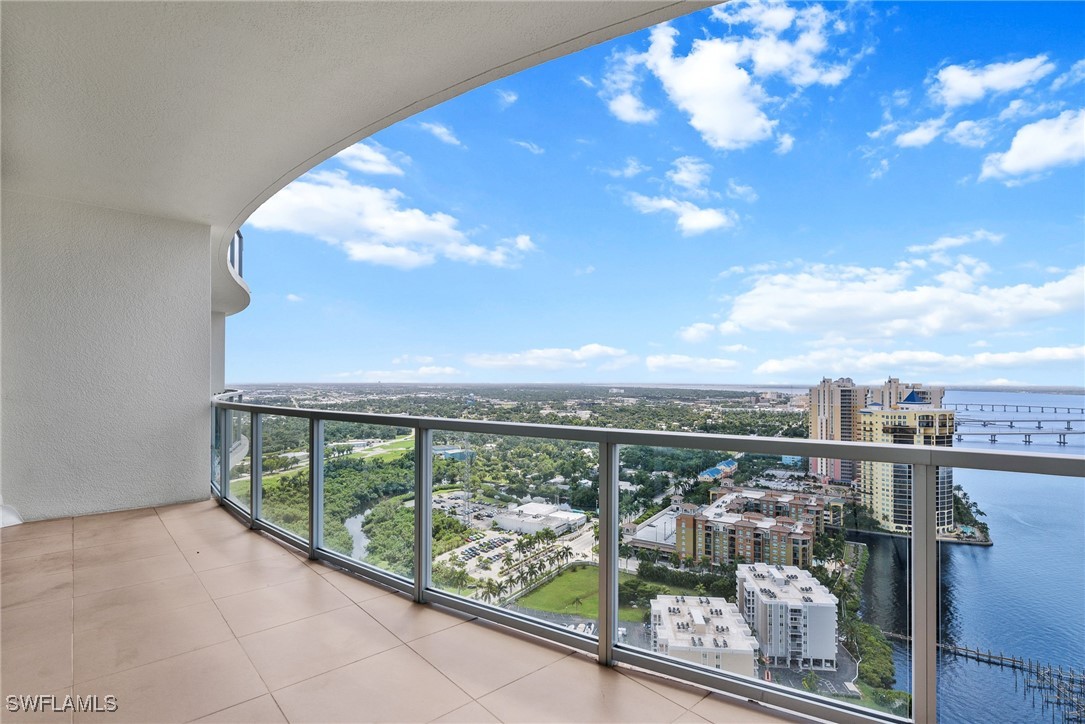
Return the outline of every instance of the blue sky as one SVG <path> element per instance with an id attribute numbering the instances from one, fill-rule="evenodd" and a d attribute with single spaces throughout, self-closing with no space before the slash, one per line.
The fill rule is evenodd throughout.
<path id="1" fill-rule="evenodd" d="M 316 168 L 273 197 L 245 223 L 245 275 L 253 291 L 251 307 L 227 320 L 227 379 L 232 382 L 523 382 L 812 383 L 827 375 L 872 382 L 891 376 L 922 382 L 1083 385 L 1085 375 L 1085 3 L 938 2 L 785 4 L 733 2 L 604 44 L 488 85 L 385 129 Z"/>

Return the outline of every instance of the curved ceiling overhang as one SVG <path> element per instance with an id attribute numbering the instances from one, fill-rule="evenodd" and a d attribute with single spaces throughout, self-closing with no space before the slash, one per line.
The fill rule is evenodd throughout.
<path id="1" fill-rule="evenodd" d="M 256 208 L 290 181 L 349 145 L 389 125 L 471 89 L 545 61 L 713 4 L 649 0 L 521 2 L 392 1 L 343 3 L 215 2 L 148 3 L 8 2 L 2 4 L 2 181 L 8 189 L 208 225 L 219 240 L 231 234 Z"/>

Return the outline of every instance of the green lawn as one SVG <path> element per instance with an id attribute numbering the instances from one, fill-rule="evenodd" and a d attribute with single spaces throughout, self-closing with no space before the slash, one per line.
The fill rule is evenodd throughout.
<path id="1" fill-rule="evenodd" d="M 517 605 L 542 611 L 575 615 L 598 619 L 598 569 L 593 566 L 585 566 L 575 571 L 567 570 L 552 581 L 516 601 Z M 642 622 L 646 609 L 640 608 L 620 607 L 618 614 L 620 621 L 636 623 Z M 696 595 L 696 591 L 670 587 L 670 592 L 677 595 Z M 619 583 L 635 577 L 631 574 L 619 572 Z"/>

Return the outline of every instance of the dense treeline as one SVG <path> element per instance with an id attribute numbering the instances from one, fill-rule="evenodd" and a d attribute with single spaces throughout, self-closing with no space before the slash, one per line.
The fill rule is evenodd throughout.
<path id="1" fill-rule="evenodd" d="M 736 567 L 734 563 L 716 567 L 712 572 L 698 572 L 687 570 L 680 570 L 640 561 L 638 569 L 637 577 L 643 580 L 681 588 L 696 590 L 706 596 L 721 597 L 734 602 L 736 594 Z"/>

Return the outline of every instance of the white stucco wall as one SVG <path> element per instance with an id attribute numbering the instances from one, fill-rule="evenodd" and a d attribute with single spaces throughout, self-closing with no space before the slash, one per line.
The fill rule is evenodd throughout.
<path id="1" fill-rule="evenodd" d="M 208 496 L 211 332 L 207 313 L 210 308 L 209 227 L 5 191 L 2 199 L 2 252 L 0 264 L 2 459 L 0 474 L 4 502 L 17 508 L 27 520 L 164 504 Z"/>

